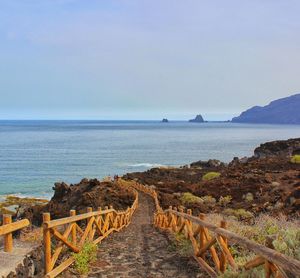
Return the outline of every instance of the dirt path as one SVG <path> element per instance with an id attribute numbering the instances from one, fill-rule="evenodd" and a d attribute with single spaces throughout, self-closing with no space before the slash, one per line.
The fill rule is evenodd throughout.
<path id="1" fill-rule="evenodd" d="M 133 278 L 137 277 L 150 278 L 159 278 L 178 277 L 182 278 L 189 277 L 207 277 L 199 268 L 196 262 L 190 257 L 182 257 L 170 248 L 171 243 L 166 234 L 162 233 L 152 225 L 152 220 L 154 208 L 152 200 L 147 196 L 140 194 L 139 199 L 139 207 L 135 213 L 131 224 L 121 232 L 113 234 L 100 245 L 97 256 L 97 260 L 93 265 L 88 277 L 115 278 Z"/>

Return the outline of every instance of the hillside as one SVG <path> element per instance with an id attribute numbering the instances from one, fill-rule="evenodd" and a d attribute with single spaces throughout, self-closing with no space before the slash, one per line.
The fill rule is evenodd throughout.
<path id="1" fill-rule="evenodd" d="M 299 218 L 300 201 L 299 197 L 300 189 L 299 177 L 300 164 L 291 163 L 290 155 L 297 152 L 300 140 L 300 138 L 283 141 L 275 141 L 264 144 L 257 148 L 253 157 L 239 159 L 235 158 L 228 165 L 216 160 L 199 161 L 185 167 L 164 169 L 165 168 L 154 168 L 144 172 L 126 174 L 125 178 L 134 179 L 141 183 L 150 185 L 157 190 L 162 206 L 167 209 L 169 205 L 177 206 L 184 205 L 185 207 L 190 208 L 196 213 L 207 213 L 211 212 L 222 213 L 226 209 L 226 213 L 234 215 L 241 210 L 251 217 L 263 213 L 274 215 L 284 214 L 290 217 Z M 228 197 L 227 203 L 224 197 Z M 261 153 L 260 157 L 257 153 Z"/>
<path id="2" fill-rule="evenodd" d="M 296 94 L 289 97 L 283 98 L 273 101 L 269 104 L 263 107 L 259 106 L 255 106 L 241 113 L 241 115 L 232 119 L 232 122 L 241 123 L 256 123 L 279 124 L 300 124 L 300 94 Z"/>

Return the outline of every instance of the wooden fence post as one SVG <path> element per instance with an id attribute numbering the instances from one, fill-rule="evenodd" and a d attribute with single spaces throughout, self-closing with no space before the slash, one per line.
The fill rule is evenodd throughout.
<path id="1" fill-rule="evenodd" d="M 226 256 L 227 255 L 223 252 L 222 251 L 220 258 L 220 270 L 222 273 L 225 272 L 226 268 L 227 261 Z M 226 229 L 227 227 L 227 222 L 224 220 L 222 220 L 221 223 L 221 228 Z M 228 240 L 223 236 L 220 237 L 222 238 L 224 242 L 226 247 L 228 247 Z"/>
<path id="2" fill-rule="evenodd" d="M 75 247 L 76 246 L 77 238 L 76 232 L 77 232 L 76 226 L 77 224 L 75 221 L 73 224 L 71 235 L 72 239 L 72 243 Z M 70 216 L 76 216 L 76 210 L 70 210 Z"/>
<path id="3" fill-rule="evenodd" d="M 189 228 L 190 229 L 192 224 L 190 220 L 186 220 L 186 224 L 185 233 L 186 238 L 190 238 L 189 232 Z M 192 216 L 192 209 L 187 209 L 187 214 L 191 216 Z"/>
<path id="4" fill-rule="evenodd" d="M 9 233 L 4 236 L 4 251 L 7 252 L 12 252 L 13 246 L 13 244 L 12 233 Z M 8 214 L 4 214 L 3 217 L 3 225 L 10 224 L 12 223 L 12 216 Z"/>
<path id="5" fill-rule="evenodd" d="M 45 226 L 43 226 L 43 232 L 44 250 L 45 268 L 45 274 L 49 273 L 51 270 L 51 237 L 50 230 Z M 50 221 L 50 213 L 43 213 L 43 223 Z"/>
<path id="6" fill-rule="evenodd" d="M 91 227 L 90 231 L 88 233 L 88 238 L 91 242 L 92 239 L 93 233 L 93 228 Z M 91 207 L 87 207 L 87 212 L 89 213 L 93 211 L 93 208 Z M 88 227 L 88 224 L 91 219 L 91 217 L 87 218 L 87 224 L 86 224 Z"/>
<path id="7" fill-rule="evenodd" d="M 205 240 L 204 229 L 201 225 L 200 232 L 200 248 L 203 248 L 205 243 Z M 200 220 L 205 221 L 205 214 L 201 213 L 199 215 Z M 202 257 L 204 257 L 203 255 Z"/>

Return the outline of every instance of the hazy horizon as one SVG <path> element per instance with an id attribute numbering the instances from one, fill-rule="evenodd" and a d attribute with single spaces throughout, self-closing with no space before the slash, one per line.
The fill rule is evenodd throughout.
<path id="1" fill-rule="evenodd" d="M 173 120 L 188 120 L 201 113 L 206 120 L 228 120 L 255 105 L 263 106 L 276 99 L 289 96 L 299 91 L 300 81 L 298 75 L 300 67 L 300 22 L 299 18 L 300 2 L 279 0 L 227 1 L 170 1 L 115 0 L 109 1 L 55 0 L 36 1 L 4 0 L 0 4 L 0 119 L 24 119 L 143 120 L 159 120 L 166 118 Z"/>

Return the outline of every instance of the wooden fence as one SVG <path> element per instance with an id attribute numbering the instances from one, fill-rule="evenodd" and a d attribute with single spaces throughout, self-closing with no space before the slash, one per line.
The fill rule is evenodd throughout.
<path id="1" fill-rule="evenodd" d="M 92 208 L 87 208 L 87 213 L 77 215 L 75 210 L 70 210 L 70 217 L 54 220 L 50 220 L 50 213 L 43 213 L 43 233 L 44 243 L 45 265 L 45 271 L 46 277 L 55 277 L 59 274 L 74 262 L 74 258 L 70 255 L 61 263 L 62 258 L 59 260 L 61 254 L 64 248 L 75 253 L 79 253 L 86 241 L 94 244 L 98 244 L 105 238 L 115 231 L 119 231 L 130 223 L 132 216 L 138 205 L 138 193 L 134 190 L 135 199 L 131 207 L 124 211 L 117 211 L 111 207 L 105 207 L 103 211 L 100 207 L 97 211 L 92 211 Z M 80 222 L 85 222 L 85 225 L 79 225 Z"/>
<path id="2" fill-rule="evenodd" d="M 13 222 L 12 221 L 12 216 L 8 214 L 4 214 L 3 217 L 3 224 L 4 225 L 0 226 L 0 236 L 4 236 L 4 251 L 7 252 L 12 252 L 13 248 L 13 240 L 12 233 L 29 225 L 30 223 L 28 219 L 24 219 L 19 221 Z"/>
<path id="3" fill-rule="evenodd" d="M 225 271 L 228 263 L 233 270 L 248 270 L 259 266 L 264 265 L 265 277 L 288 278 L 286 277 L 300 277 L 300 261 L 287 256 L 276 251 L 268 247 L 257 243 L 227 230 L 227 222 L 222 220 L 219 227 L 205 221 L 205 215 L 200 213 L 199 217 L 192 216 L 192 210 L 187 210 L 186 214 L 182 208 L 170 208 L 166 210 L 162 209 L 159 203 L 157 192 L 149 187 L 135 182 L 131 182 L 132 186 L 136 189 L 141 191 L 151 196 L 154 200 L 156 208 L 156 212 L 154 216 L 154 225 L 162 229 L 175 233 L 183 233 L 187 239 L 189 239 L 193 247 L 194 257 L 199 264 L 201 268 L 205 270 L 211 277 L 216 277 Z M 229 243 L 236 243 L 245 248 L 254 252 L 257 256 L 253 259 L 249 261 L 241 267 L 238 267 L 232 254 L 229 247 Z M 211 256 L 205 256 L 208 252 Z M 294 275 L 290 276 L 287 273 Z"/>

